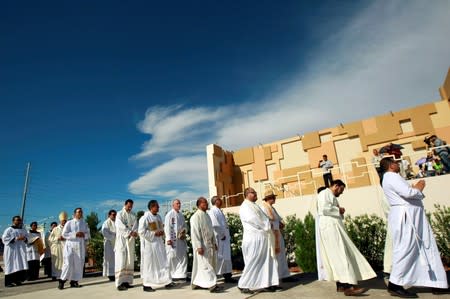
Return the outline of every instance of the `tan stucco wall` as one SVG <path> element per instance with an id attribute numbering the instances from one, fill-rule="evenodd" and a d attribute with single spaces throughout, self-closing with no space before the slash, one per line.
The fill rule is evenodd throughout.
<path id="1" fill-rule="evenodd" d="M 402 110 L 371 117 L 367 119 L 338 125 L 332 128 L 326 128 L 289 138 L 234 151 L 227 151 L 216 145 L 207 146 L 208 172 L 210 196 L 216 195 L 230 197 L 229 205 L 239 205 L 243 199 L 242 193 L 245 188 L 251 186 L 263 193 L 265 188 L 273 188 L 281 199 L 299 196 L 307 200 L 307 196 L 314 195 L 317 188 L 323 185 L 322 173 L 318 163 L 324 153 L 335 165 L 332 170 L 333 178 L 343 179 L 347 184 L 349 190 L 377 185 L 379 181 L 371 161 L 373 149 L 378 149 L 391 142 L 402 145 L 403 158 L 411 162 L 414 171 L 418 170 L 415 162 L 420 158 L 426 156 L 426 148 L 423 140 L 426 135 L 435 134 L 445 140 L 450 141 L 450 98 L 444 98 L 438 102 L 433 102 Z M 450 94 L 450 70 L 440 90 L 441 94 Z"/>

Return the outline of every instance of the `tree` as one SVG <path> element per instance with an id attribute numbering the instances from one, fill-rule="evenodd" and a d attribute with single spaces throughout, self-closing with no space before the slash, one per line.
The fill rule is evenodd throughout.
<path id="1" fill-rule="evenodd" d="M 86 216 L 86 223 L 87 223 L 91 233 L 91 237 L 99 232 L 98 226 L 100 222 L 99 218 L 97 213 L 93 212 L 90 213 L 90 214 Z"/>

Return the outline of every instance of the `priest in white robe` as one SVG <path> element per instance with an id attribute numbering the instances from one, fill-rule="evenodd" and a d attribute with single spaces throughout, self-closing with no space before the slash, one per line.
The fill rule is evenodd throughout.
<path id="1" fill-rule="evenodd" d="M 175 286 L 171 279 L 169 266 L 165 250 L 164 239 L 164 227 L 162 219 L 158 213 L 159 211 L 159 204 L 155 199 L 148 202 L 148 211 L 140 218 L 138 231 L 141 242 L 141 276 L 143 283 L 143 291 L 148 292 L 153 292 L 155 288 L 165 287 L 167 289 L 171 288 Z"/>
<path id="2" fill-rule="evenodd" d="M 392 237 L 393 245 L 392 268 L 389 280 L 388 291 L 391 295 L 410 298 L 418 297 L 415 293 L 405 290 L 403 286 L 423 286 L 433 288 L 433 293 L 440 294 L 449 293 L 446 273 L 443 266 L 433 233 L 426 216 L 422 200 L 425 197 L 422 192 L 425 187 L 425 180 L 420 180 L 411 186 L 406 180 L 399 175 L 400 167 L 397 161 L 389 157 L 381 160 L 380 165 L 385 172 L 382 184 L 383 190 L 390 205 L 389 221 L 388 222 Z"/>
<path id="3" fill-rule="evenodd" d="M 103 223 L 101 228 L 101 232 L 104 238 L 103 247 L 104 245 L 103 269 L 103 276 L 107 276 L 110 281 L 115 281 L 115 256 L 114 251 L 116 235 L 115 221 L 117 213 L 116 210 L 110 210 L 108 213 L 108 217 Z"/>
<path id="4" fill-rule="evenodd" d="M 257 199 L 257 192 L 252 188 L 246 188 L 244 192 L 245 198 L 240 207 L 239 213 L 243 228 L 242 250 L 245 266 L 238 283 L 238 288 L 245 294 L 250 294 L 259 289 L 266 289 L 266 291 L 275 291 L 279 290 L 279 283 L 278 268 L 275 251 L 274 237 L 269 219 L 264 213 L 260 207 L 255 203 Z"/>
<path id="5" fill-rule="evenodd" d="M 116 229 L 115 254 L 115 285 L 119 291 L 124 291 L 131 287 L 133 282 L 134 274 L 135 250 L 135 240 L 138 236 L 138 228 L 136 215 L 132 211 L 134 202 L 130 199 L 127 199 L 121 211 L 117 214 L 115 224 Z"/>
<path id="6" fill-rule="evenodd" d="M 66 241 L 65 243 L 63 256 L 64 260 L 62 269 L 61 278 L 57 288 L 63 290 L 65 281 L 70 280 L 70 286 L 73 288 L 78 288 L 82 286 L 77 283 L 83 277 L 83 268 L 85 261 L 86 244 L 90 237 L 90 230 L 83 218 L 83 212 L 81 208 L 76 208 L 74 211 L 74 217 L 66 223 L 63 229 L 62 235 Z"/>
<path id="7" fill-rule="evenodd" d="M 59 281 L 61 277 L 62 268 L 64 261 L 63 255 L 65 243 L 65 240 L 62 234 L 64 226 L 67 221 L 67 213 L 63 211 L 59 215 L 59 219 L 60 223 L 52 230 L 49 236 L 49 240 L 51 249 L 52 275 L 53 277 Z"/>
<path id="8" fill-rule="evenodd" d="M 217 256 L 217 275 L 222 275 L 226 283 L 235 283 L 238 281 L 232 278 L 232 269 L 230 235 L 229 229 L 226 218 L 221 208 L 222 204 L 222 200 L 217 196 L 213 196 L 211 200 L 212 207 L 208 212 L 214 229 L 214 233 L 216 241 L 218 247 Z"/>
<path id="9" fill-rule="evenodd" d="M 208 205 L 206 198 L 200 197 L 197 201 L 197 211 L 192 216 L 190 220 L 192 249 L 193 251 L 193 265 L 191 281 L 191 285 L 192 289 L 208 289 L 212 293 L 222 292 L 222 287 L 217 285 L 216 267 L 217 257 L 217 246 L 211 219 L 207 213 Z"/>
<path id="10" fill-rule="evenodd" d="M 276 194 L 270 189 L 265 192 L 263 200 L 262 207 L 263 212 L 267 215 L 270 221 L 272 229 L 275 239 L 275 252 L 277 260 L 278 268 L 278 272 L 279 278 L 283 281 L 293 281 L 293 279 L 290 279 L 290 273 L 286 257 L 286 251 L 284 239 L 281 230 L 284 226 L 282 219 L 276 210 L 273 206 L 276 200 Z"/>
<path id="11" fill-rule="evenodd" d="M 337 198 L 344 192 L 345 184 L 340 180 L 334 180 L 330 187 L 320 192 L 318 196 L 318 204 L 319 227 L 316 241 L 320 249 L 317 256 L 318 260 L 318 265 L 322 265 L 324 274 L 323 278 L 329 281 L 336 281 L 337 291 L 349 296 L 359 295 L 367 291 L 367 289 L 357 287 L 358 280 L 366 280 L 377 276 L 367 261 L 348 236 L 343 223 L 343 216 L 346 210 L 339 205 Z"/>
<path id="12" fill-rule="evenodd" d="M 30 225 L 30 230 L 27 237 L 28 242 L 27 243 L 27 257 L 28 265 L 27 280 L 32 281 L 39 279 L 40 260 L 40 256 L 44 249 L 44 245 L 41 233 L 37 230 L 38 224 L 34 220 Z"/>
<path id="13" fill-rule="evenodd" d="M 179 199 L 175 199 L 172 203 L 172 209 L 166 215 L 164 225 L 166 245 L 166 252 L 170 268 L 171 276 L 174 281 L 179 280 L 183 280 L 190 281 L 187 277 L 187 266 L 188 262 L 186 236 L 187 230 L 184 217 L 181 211 L 181 203 Z"/>
<path id="14" fill-rule="evenodd" d="M 5 266 L 4 270 L 5 276 L 5 287 L 9 287 L 22 285 L 23 282 L 26 278 L 28 268 L 26 248 L 27 236 L 26 230 L 22 228 L 22 220 L 20 216 L 14 216 L 12 219 L 12 225 L 5 230 L 2 236 L 2 240 L 4 244 L 4 249 L 3 258 Z"/>

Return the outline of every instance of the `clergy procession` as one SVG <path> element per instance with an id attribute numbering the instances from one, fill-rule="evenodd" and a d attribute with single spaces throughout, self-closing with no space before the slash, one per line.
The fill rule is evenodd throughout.
<path id="1" fill-rule="evenodd" d="M 133 287 L 136 255 L 135 244 L 140 244 L 140 275 L 144 292 L 154 292 L 159 289 L 171 289 L 188 282 L 192 290 L 205 290 L 211 293 L 224 292 L 224 284 L 218 284 L 218 278 L 222 277 L 225 284 L 235 284 L 243 295 L 282 291 L 281 282 L 296 282 L 289 270 L 283 236 L 284 222 L 275 207 L 276 195 L 271 188 L 266 190 L 261 205 L 257 205 L 258 196 L 255 190 L 250 187 L 244 190 L 244 199 L 238 212 L 243 227 L 242 248 L 244 268 L 238 280 L 234 279 L 231 254 L 230 233 L 220 197 L 213 196 L 209 204 L 207 198 L 199 197 L 196 203 L 197 209 L 190 219 L 190 231 L 181 210 L 181 203 L 179 199 L 172 200 L 172 208 L 163 218 L 159 213 L 159 203 L 155 200 L 149 200 L 147 210 L 139 220 L 133 210 L 134 201 L 128 198 L 120 211 L 110 210 L 100 229 L 104 239 L 103 275 L 113 282 L 117 291 L 126 291 Z M 418 298 L 417 294 L 407 289 L 413 286 L 432 288 L 432 294 L 449 294 L 447 278 L 434 237 L 423 206 L 425 183 L 422 179 L 410 186 L 399 173 L 400 169 L 397 161 L 392 158 L 383 158 L 380 163 L 383 173 L 381 183 L 386 199 L 386 209 L 388 216 L 388 228 L 384 256 L 384 272 L 388 274 L 387 290 L 390 295 L 403 298 Z M 32 222 L 28 232 L 23 228 L 21 216 L 13 216 L 12 225 L 3 232 L 6 287 L 21 286 L 25 280 L 38 280 L 41 257 L 49 259 L 45 273 L 57 283 L 57 289 L 63 290 L 68 280 L 71 288 L 83 287 L 79 283 L 83 276 L 87 246 L 91 237 L 89 228 L 83 217 L 83 208 L 76 208 L 70 221 L 66 212 L 59 213 L 59 224 L 53 223 L 49 232 L 44 235 L 37 231 L 37 222 Z M 340 205 L 338 198 L 344 192 L 346 185 L 342 180 L 332 180 L 328 187 L 323 187 L 318 190 L 316 223 L 315 227 L 318 280 L 335 282 L 336 292 L 348 296 L 367 296 L 369 289 L 358 286 L 358 282 L 375 278 L 376 273 L 349 237 L 343 223 L 345 208 Z M 188 239 L 190 235 L 193 256 L 192 273 L 188 277 Z"/>

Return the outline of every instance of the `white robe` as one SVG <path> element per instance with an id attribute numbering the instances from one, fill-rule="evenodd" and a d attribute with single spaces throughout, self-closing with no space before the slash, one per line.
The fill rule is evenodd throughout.
<path id="1" fill-rule="evenodd" d="M 285 243 L 280 228 L 280 223 L 282 219 L 274 207 L 266 203 L 262 205 L 263 212 L 269 217 L 275 237 L 275 247 L 279 246 L 279 253 L 276 255 L 278 267 L 278 274 L 280 279 L 285 278 L 290 276 L 290 272 L 288 266 L 286 255 Z"/>
<path id="2" fill-rule="evenodd" d="M 27 233 L 25 229 L 19 228 L 8 227 L 4 232 L 2 236 L 2 240 L 4 244 L 4 252 L 3 257 L 5 266 L 4 271 L 6 275 L 12 274 L 19 271 L 28 270 L 27 256 L 26 249 L 26 240 L 15 240 L 20 235 L 27 236 Z"/>
<path id="3" fill-rule="evenodd" d="M 328 188 L 319 193 L 318 198 L 318 210 L 319 220 L 318 226 L 319 228 L 316 241 L 319 245 L 320 249 L 317 256 L 320 260 L 317 264 L 324 268 L 319 270 L 319 274 L 323 271 L 321 279 L 356 285 L 359 280 L 366 280 L 375 277 L 375 273 L 367 261 L 350 239 L 345 230 L 341 215 L 339 212 L 339 202 L 330 189 Z"/>
<path id="4" fill-rule="evenodd" d="M 191 281 L 192 285 L 199 286 L 203 288 L 210 288 L 216 285 L 217 281 L 216 272 L 217 246 L 214 234 L 214 231 L 211 220 L 207 213 L 199 209 L 192 215 L 190 221 L 192 246 L 193 252 L 193 265 Z M 196 249 L 203 248 L 203 255 L 200 255 Z"/>
<path id="5" fill-rule="evenodd" d="M 239 288 L 258 289 L 265 288 L 279 284 L 279 277 L 277 267 L 278 267 L 275 254 L 274 239 L 269 219 L 264 213 L 258 205 L 246 199 L 241 205 L 239 212 L 243 228 L 242 250 L 245 266 L 238 284 Z"/>
<path id="6" fill-rule="evenodd" d="M 85 259 L 86 243 L 90 238 L 90 234 L 89 227 L 83 219 L 72 219 L 67 222 L 64 226 L 63 230 L 62 235 L 66 240 L 64 248 L 63 256 L 63 260 L 64 260 L 62 269 L 61 278 L 63 280 L 80 281 L 83 275 L 83 267 L 85 263 Z M 84 232 L 84 238 L 78 237 L 76 235 L 77 232 Z"/>
<path id="7" fill-rule="evenodd" d="M 393 245 L 392 269 L 389 281 L 395 284 L 403 286 L 420 286 L 440 288 L 448 288 L 447 277 L 440 256 L 433 233 L 426 217 L 422 200 L 424 196 L 419 190 L 411 187 L 399 174 L 392 172 L 386 172 L 383 178 L 383 189 L 391 207 L 389 217 L 389 228 L 392 234 Z"/>
<path id="8" fill-rule="evenodd" d="M 143 281 L 143 285 L 147 287 L 149 286 L 153 288 L 161 287 L 170 284 L 172 280 L 170 275 L 170 271 L 165 250 L 163 235 L 159 236 L 154 235 L 157 232 L 164 232 L 163 222 L 160 215 L 154 215 L 148 211 L 139 219 L 139 234 L 141 241 L 141 276 Z"/>
<path id="9" fill-rule="evenodd" d="M 130 232 L 137 232 L 137 223 L 135 214 L 131 212 L 127 212 L 124 207 L 120 212 L 117 213 L 115 224 L 116 230 L 116 238 L 114 252 L 115 250 L 115 284 L 117 288 L 119 286 L 123 283 L 129 283 L 130 285 L 133 283 L 134 273 L 135 249 L 135 238 L 130 236 Z"/>
<path id="10" fill-rule="evenodd" d="M 385 245 L 384 249 L 383 264 L 383 272 L 386 273 L 391 273 L 392 267 L 392 253 L 393 249 L 391 233 L 389 229 L 387 229 L 386 232 Z M 382 203 L 382 208 L 386 218 L 387 227 L 389 227 L 388 223 L 388 219 L 390 210 L 390 207 L 388 202 L 385 196 L 383 196 Z"/>
<path id="11" fill-rule="evenodd" d="M 101 232 L 104 238 L 104 248 L 103 271 L 103 276 L 115 276 L 115 257 L 114 250 L 116 235 L 116 230 L 114 221 L 109 218 L 102 224 Z"/>
<path id="12" fill-rule="evenodd" d="M 60 224 L 54 228 L 49 235 L 49 239 L 51 251 L 52 272 L 52 276 L 60 280 L 63 263 L 64 262 L 63 255 L 65 243 L 65 240 L 58 239 L 62 236 L 63 226 Z"/>
<path id="13" fill-rule="evenodd" d="M 33 232 L 29 231 L 28 234 L 27 241 L 28 239 L 27 246 L 27 261 L 35 261 L 35 260 L 39 261 L 40 259 L 40 255 L 38 251 L 38 247 L 37 247 L 35 242 L 42 242 L 42 237 L 41 233 L 37 232 Z"/>
<path id="14" fill-rule="evenodd" d="M 173 209 L 166 214 L 165 219 L 164 225 L 166 245 L 166 252 L 169 263 L 171 273 L 171 277 L 175 279 L 179 279 L 186 278 L 187 274 L 187 265 L 188 261 L 187 254 L 187 247 L 186 240 L 179 238 L 183 231 L 186 232 L 186 228 L 185 219 L 181 212 L 177 212 Z M 168 240 L 172 240 L 172 245 L 167 245 Z"/>
<path id="15" fill-rule="evenodd" d="M 230 234 L 226 218 L 222 210 L 214 206 L 208 211 L 208 213 L 211 219 L 218 248 L 217 255 L 217 273 L 218 275 L 230 273 L 232 272 L 231 252 L 230 239 Z"/>

